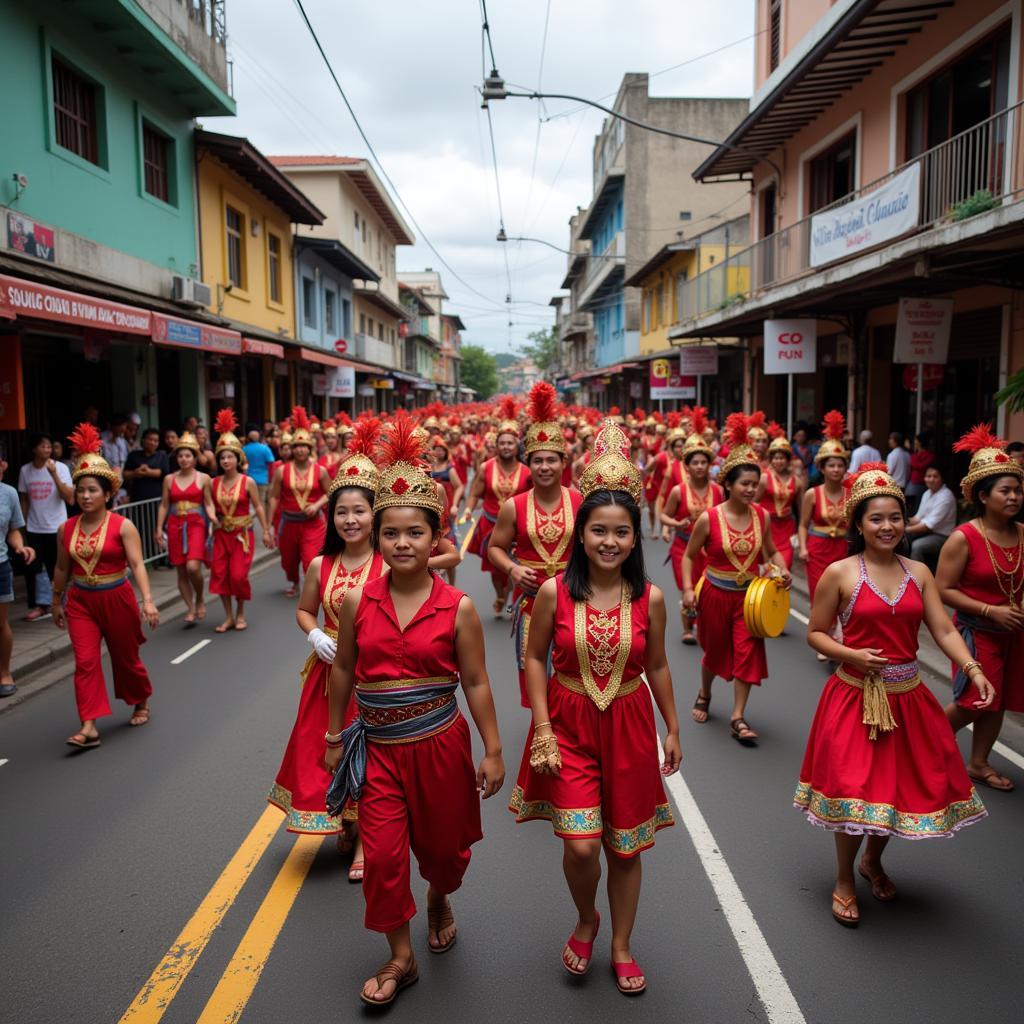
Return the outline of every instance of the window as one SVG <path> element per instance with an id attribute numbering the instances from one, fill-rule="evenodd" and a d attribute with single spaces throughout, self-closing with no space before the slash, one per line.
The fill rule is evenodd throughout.
<path id="1" fill-rule="evenodd" d="M 239 211 L 228 204 L 225 215 L 226 246 L 228 279 L 233 285 L 241 288 L 245 288 L 244 243 L 244 232 L 245 216 Z"/>
<path id="2" fill-rule="evenodd" d="M 147 122 L 143 121 L 142 130 L 143 163 L 144 175 L 144 189 L 146 193 L 167 203 L 171 202 L 171 161 L 172 145 L 171 140 L 155 129 Z"/>
<path id="3" fill-rule="evenodd" d="M 55 137 L 57 144 L 93 164 L 100 165 L 98 126 L 98 88 L 54 55 L 52 61 L 52 73 Z"/>
<path id="4" fill-rule="evenodd" d="M 769 0 L 769 72 L 773 72 L 778 67 L 781 58 L 782 12 L 782 0 Z"/>
<path id="5" fill-rule="evenodd" d="M 270 301 L 278 304 L 282 303 L 281 272 L 281 238 L 273 233 L 267 232 L 268 252 L 268 291 Z"/>
<path id="6" fill-rule="evenodd" d="M 335 334 L 336 304 L 336 295 L 332 290 L 326 289 L 324 296 L 324 311 L 325 329 L 327 333 L 331 335 Z"/>
<path id="7" fill-rule="evenodd" d="M 652 291 L 647 290 L 644 295 L 643 320 L 644 318 L 643 332 L 648 334 L 653 328 L 653 313 L 652 309 L 653 295 Z"/>
<path id="8" fill-rule="evenodd" d="M 855 172 L 856 132 L 855 130 L 812 159 L 810 166 L 810 208 L 808 212 L 812 213 L 835 202 L 851 193 L 854 188 Z"/>
<path id="9" fill-rule="evenodd" d="M 667 315 L 665 311 L 665 291 L 663 283 L 657 284 L 656 299 L 656 315 L 658 322 L 658 326 L 663 326 L 667 321 Z"/>
<path id="10" fill-rule="evenodd" d="M 366 319 L 365 314 L 361 313 L 359 317 L 359 330 L 361 334 L 366 334 Z"/>
<path id="11" fill-rule="evenodd" d="M 314 279 L 304 276 L 302 278 L 302 300 L 303 322 L 306 327 L 312 328 L 316 328 L 317 324 L 316 307 L 316 288 Z"/>

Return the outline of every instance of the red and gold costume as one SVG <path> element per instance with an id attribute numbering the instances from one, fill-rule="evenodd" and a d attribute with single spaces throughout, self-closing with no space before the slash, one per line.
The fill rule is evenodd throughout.
<path id="1" fill-rule="evenodd" d="M 644 481 L 644 494 L 646 502 L 650 505 L 654 504 L 661 493 L 666 477 L 670 472 L 672 462 L 674 462 L 668 450 L 663 448 L 652 455 L 648 464 L 651 468 Z"/>
<path id="2" fill-rule="evenodd" d="M 310 459 L 304 472 L 291 461 L 282 467 L 280 498 L 281 527 L 278 540 L 282 567 L 288 580 L 294 583 L 298 581 L 300 562 L 303 573 L 322 548 L 326 532 L 326 522 L 322 511 L 311 517 L 307 516 L 303 510 L 319 501 L 323 496 L 320 481 L 321 467 Z"/>
<path id="3" fill-rule="evenodd" d="M 718 505 L 725 501 L 725 491 L 718 483 L 708 481 L 703 498 L 697 493 L 685 472 L 679 488 L 680 498 L 674 517 L 686 524 L 677 528 L 666 560 L 670 560 L 677 587 L 682 591 L 683 587 L 682 568 L 682 561 L 695 523 L 701 513 Z M 697 581 L 703 575 L 706 561 L 705 555 L 701 550 L 693 559 L 693 581 L 695 586 Z"/>
<path id="4" fill-rule="evenodd" d="M 765 488 L 760 507 L 769 514 L 771 536 L 788 569 L 792 568 L 795 553 L 792 540 L 796 533 L 795 503 L 798 489 L 796 479 L 791 473 L 785 481 L 770 465 L 764 471 Z"/>
<path id="5" fill-rule="evenodd" d="M 510 498 L 531 488 L 531 478 L 528 468 L 517 461 L 511 473 L 504 472 L 499 459 L 495 457 L 484 462 L 480 471 L 483 479 L 484 489 L 481 515 L 472 536 L 468 550 L 481 558 L 482 569 L 491 573 L 502 586 L 507 585 L 507 576 L 492 566 L 487 557 L 487 544 L 502 504 Z"/>
<path id="6" fill-rule="evenodd" d="M 808 530 L 807 546 L 808 558 L 806 566 L 809 593 L 812 603 L 818 582 L 828 565 L 847 556 L 848 544 L 847 536 L 849 524 L 845 514 L 846 495 L 845 488 L 838 501 L 833 502 L 825 492 L 825 484 L 810 489 L 813 499 L 813 511 Z"/>
<path id="7" fill-rule="evenodd" d="M 844 663 L 826 683 L 813 721 L 794 801 L 810 822 L 832 831 L 920 839 L 948 836 L 985 816 L 986 812 L 967 775 L 952 732 L 939 703 L 921 680 L 916 659 L 924 606 L 920 584 L 904 565 L 904 580 L 894 599 L 890 599 L 872 583 L 862 556 L 859 582 L 840 617 L 845 645 L 855 649 L 880 648 L 888 663 L 879 675 L 865 677 L 862 671 Z"/>
<path id="8" fill-rule="evenodd" d="M 101 640 L 105 640 L 112 665 L 115 697 L 132 706 L 144 703 L 152 693 L 152 684 L 139 656 L 139 646 L 145 642 L 136 597 L 127 575 L 128 560 L 121 534 L 123 516 L 108 511 L 97 530 L 88 534 L 81 527 L 81 516 L 70 517 L 63 527 L 63 543 L 69 555 L 71 572 L 65 614 L 75 660 L 74 682 L 79 715 L 83 722 L 112 714 L 102 668 Z"/>
<path id="9" fill-rule="evenodd" d="M 166 523 L 168 560 L 172 566 L 182 565 L 189 561 L 199 561 L 209 565 L 209 555 L 207 549 L 207 524 L 203 504 L 203 493 L 196 475 L 186 488 L 182 488 L 177 480 L 177 474 L 172 474 L 169 487 L 169 513 Z"/>
<path id="10" fill-rule="evenodd" d="M 214 533 L 210 581 L 210 593 L 248 601 L 252 595 L 249 574 L 254 554 L 253 517 L 249 499 L 247 475 L 239 473 L 233 487 L 228 487 L 221 476 L 212 481 L 211 488 L 219 523 Z"/>

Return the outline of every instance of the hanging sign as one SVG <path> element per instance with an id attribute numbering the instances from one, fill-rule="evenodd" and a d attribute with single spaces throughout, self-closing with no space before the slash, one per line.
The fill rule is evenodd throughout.
<path id="1" fill-rule="evenodd" d="M 659 358 L 651 360 L 649 381 L 651 401 L 689 399 L 696 399 L 696 376 L 681 376 L 678 359 Z"/>
<path id="2" fill-rule="evenodd" d="M 816 371 L 816 339 L 817 321 L 812 319 L 764 320 L 764 371 L 765 375 L 811 373 Z"/>
<path id="3" fill-rule="evenodd" d="M 893 359 L 893 363 L 912 363 L 943 364 L 947 363 L 954 304 L 952 299 L 903 298 L 899 300 Z"/>
<path id="4" fill-rule="evenodd" d="M 920 368 L 920 376 L 924 391 L 936 389 L 944 378 L 944 365 L 922 364 Z M 919 375 L 919 365 L 906 365 L 903 370 L 902 379 L 903 386 L 907 391 L 914 392 L 918 391 Z"/>
<path id="5" fill-rule="evenodd" d="M 329 395 L 336 398 L 354 398 L 356 394 L 355 369 L 351 367 L 336 367 L 330 380 Z"/>
<path id="6" fill-rule="evenodd" d="M 683 348 L 679 355 L 680 374 L 690 376 L 715 376 L 718 372 L 718 347 L 714 345 L 703 345 Z"/>

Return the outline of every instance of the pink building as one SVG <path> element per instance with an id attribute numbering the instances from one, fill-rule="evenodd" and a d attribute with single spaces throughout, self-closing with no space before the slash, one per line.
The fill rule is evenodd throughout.
<path id="1" fill-rule="evenodd" d="M 941 455 L 971 423 L 992 418 L 1013 438 L 1024 438 L 1024 416 L 1008 416 L 994 405 L 995 391 L 1024 364 L 1024 183 L 1021 88 L 1022 0 L 757 0 L 756 88 L 747 117 L 694 173 L 701 182 L 741 177 L 751 183 L 751 246 L 706 272 L 722 281 L 691 280 L 694 296 L 726 294 L 724 300 L 672 326 L 672 339 L 742 337 L 747 343 L 746 401 L 784 422 L 787 412 L 787 377 L 763 374 L 764 320 L 797 317 L 817 320 L 818 370 L 794 377 L 794 419 L 817 422 L 831 406 L 845 410 L 854 430 L 869 426 L 879 438 L 894 429 L 913 435 L 917 412 L 917 370 L 893 361 L 900 300 L 952 300 L 952 323 L 947 362 L 924 373 L 922 424 Z"/>

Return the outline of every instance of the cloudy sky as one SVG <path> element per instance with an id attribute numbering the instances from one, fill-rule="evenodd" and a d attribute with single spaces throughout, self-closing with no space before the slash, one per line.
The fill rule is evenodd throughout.
<path id="1" fill-rule="evenodd" d="M 452 303 L 469 328 L 463 338 L 497 351 L 516 349 L 528 332 L 552 322 L 548 301 L 557 292 L 565 271 L 565 255 L 535 243 L 496 243 L 499 214 L 486 118 L 476 91 L 482 75 L 480 0 L 379 0 L 369 3 L 304 0 L 304 5 L 354 109 L 385 168 L 420 227 L 462 281 L 458 281 L 423 241 L 398 251 L 398 270 L 439 269 Z M 652 95 L 747 97 L 751 93 L 754 0 L 488 0 L 493 47 L 500 72 L 510 84 L 610 102 L 625 71 L 651 72 Z M 366 151 L 292 0 L 232 0 L 227 6 L 230 57 L 233 61 L 237 119 L 204 119 L 210 129 L 245 135 L 266 154 L 311 153 L 366 156 Z M 591 199 L 591 148 L 602 114 L 570 103 L 511 99 L 491 105 L 505 227 L 509 236 L 531 236 L 565 248 L 570 214 Z"/>

